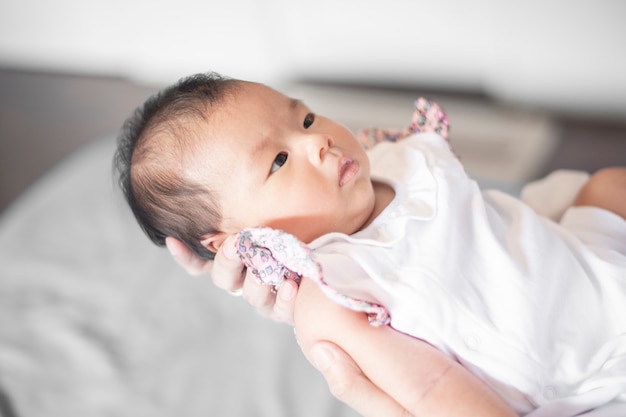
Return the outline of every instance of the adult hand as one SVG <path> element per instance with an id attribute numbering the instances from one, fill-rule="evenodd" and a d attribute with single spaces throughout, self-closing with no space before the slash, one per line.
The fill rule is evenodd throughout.
<path id="1" fill-rule="evenodd" d="M 314 344 L 310 350 L 310 355 L 314 365 L 324 376 L 331 392 L 334 396 L 358 412 L 364 417 L 377 417 L 381 416 L 396 417 L 412 417 L 413 415 L 387 394 L 369 380 L 350 356 L 333 343 L 322 341 Z"/>
<path id="2" fill-rule="evenodd" d="M 198 275 L 208 274 L 211 270 L 213 265 L 213 261 L 198 257 L 180 241 L 171 237 L 167 237 L 165 241 L 168 250 L 176 262 L 186 270 L 191 275 L 197 276 Z"/>
<path id="3" fill-rule="evenodd" d="M 191 275 L 210 274 L 213 281 L 217 287 L 227 291 L 233 295 L 242 295 L 244 299 L 256 309 L 258 313 L 276 321 L 293 325 L 293 312 L 298 287 L 296 283 L 286 279 L 276 293 L 271 286 L 260 284 L 256 279 L 244 266 L 236 252 L 233 237 L 229 236 L 224 242 L 215 257 L 213 261 L 201 259 L 194 255 L 182 242 L 170 237 L 166 238 L 166 245 L 170 253 L 176 261 L 180 265 Z"/>

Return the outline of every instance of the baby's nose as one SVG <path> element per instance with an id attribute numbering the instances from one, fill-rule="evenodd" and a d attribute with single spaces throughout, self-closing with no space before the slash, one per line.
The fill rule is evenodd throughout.
<path id="1" fill-rule="evenodd" d="M 309 156 L 312 162 L 317 163 L 323 162 L 325 156 L 330 147 L 332 146 L 333 142 L 331 137 L 327 135 L 316 134 L 311 136 L 308 142 L 308 149 Z"/>

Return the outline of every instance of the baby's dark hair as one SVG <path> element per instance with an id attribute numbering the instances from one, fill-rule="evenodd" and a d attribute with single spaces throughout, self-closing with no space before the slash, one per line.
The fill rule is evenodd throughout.
<path id="1" fill-rule="evenodd" d="M 227 78 L 215 73 L 205 73 L 188 77 L 152 96 L 125 121 L 117 140 L 117 148 L 114 158 L 114 166 L 119 184 L 136 219 L 147 236 L 157 245 L 164 246 L 166 237 L 170 236 L 179 239 L 198 256 L 209 259 L 214 258 L 214 253 L 205 248 L 200 242 L 203 235 L 216 232 L 221 220 L 221 210 L 208 184 L 200 184 L 187 176 L 181 163 L 192 151 L 202 130 L 198 125 L 206 126 L 212 113 L 237 86 L 240 81 Z"/>

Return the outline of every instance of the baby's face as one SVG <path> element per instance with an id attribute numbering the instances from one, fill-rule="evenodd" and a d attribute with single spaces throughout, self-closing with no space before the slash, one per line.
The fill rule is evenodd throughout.
<path id="1" fill-rule="evenodd" d="M 201 134 L 202 142 L 193 156 L 195 169 L 192 173 L 197 180 L 204 181 L 217 193 L 223 216 L 222 231 L 228 234 L 237 232 L 246 227 L 267 226 L 288 231 L 306 243 L 326 233 L 336 231 L 350 234 L 360 229 L 370 220 L 375 202 L 374 193 L 369 174 L 369 161 L 363 149 L 349 130 L 327 118 L 317 115 L 301 102 L 290 98 L 266 86 L 253 83 L 243 83 L 233 97 L 226 98 Z"/>

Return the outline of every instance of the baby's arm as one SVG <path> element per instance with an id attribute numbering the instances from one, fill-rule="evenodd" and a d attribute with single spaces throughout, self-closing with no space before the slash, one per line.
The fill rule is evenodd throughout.
<path id="1" fill-rule="evenodd" d="M 589 180 L 583 185 L 574 202 L 574 206 L 592 206 L 602 208 L 612 212 L 626 219 L 626 168 L 622 167 L 613 167 L 599 170 L 591 176 Z"/>
<path id="2" fill-rule="evenodd" d="M 512 416 L 516 415 L 496 394 L 459 364 L 425 342 L 400 333 L 388 326 L 372 327 L 364 314 L 351 311 L 329 301 L 316 284 L 307 279 L 303 279 L 296 300 L 294 315 L 296 331 L 300 347 L 310 361 L 309 349 L 317 342 L 324 340 L 335 343 L 354 359 L 364 373 L 371 381 L 412 415 L 426 415 L 430 416 L 451 415 Z M 367 415 L 367 410 L 357 410 Z"/>

